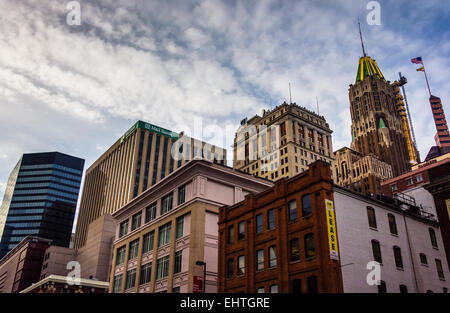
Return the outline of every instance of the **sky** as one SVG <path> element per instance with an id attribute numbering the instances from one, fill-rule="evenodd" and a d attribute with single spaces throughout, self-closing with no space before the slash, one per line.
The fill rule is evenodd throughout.
<path id="1" fill-rule="evenodd" d="M 178 132 L 201 117 L 203 126 L 214 125 L 224 128 L 230 125 L 237 129 L 240 121 L 289 100 L 289 82 L 292 90 L 292 101 L 315 112 L 317 96 L 320 110 L 333 131 L 332 139 L 334 151 L 351 143 L 348 88 L 355 80 L 358 60 L 362 53 L 358 29 L 360 19 L 367 54 L 376 60 L 385 77 L 392 82 L 397 79 L 400 71 L 408 80 L 406 91 L 419 151 L 423 160 L 434 141 L 435 128 L 432 118 L 424 76 L 409 59 L 422 55 L 427 70 L 432 92 L 441 98 L 446 112 L 450 115 L 450 6 L 441 0 L 380 0 L 381 25 L 368 25 L 366 17 L 373 11 L 366 8 L 370 1 L 360 0 L 251 1 L 185 0 L 110 0 L 80 1 L 80 25 L 68 25 L 67 18 L 69 1 L 53 0 L 3 0 L 0 9 L 0 196 L 4 193 L 9 174 L 23 153 L 57 151 L 83 158 L 87 168 L 139 119 Z M 212 138 L 210 142 L 231 150 L 224 141 Z"/>

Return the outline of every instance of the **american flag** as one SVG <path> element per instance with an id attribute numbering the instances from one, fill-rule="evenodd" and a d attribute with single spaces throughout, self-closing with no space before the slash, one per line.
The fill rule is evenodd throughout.
<path id="1" fill-rule="evenodd" d="M 421 57 L 417 57 L 412 59 L 411 58 L 411 62 L 415 64 L 423 64 L 422 59 Z"/>

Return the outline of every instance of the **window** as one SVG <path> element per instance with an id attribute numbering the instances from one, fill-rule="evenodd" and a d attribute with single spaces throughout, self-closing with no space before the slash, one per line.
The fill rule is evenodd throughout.
<path id="1" fill-rule="evenodd" d="M 317 277 L 315 276 L 310 276 L 308 277 L 307 278 L 307 285 L 308 293 L 316 293 L 318 292 L 318 288 Z"/>
<path id="2" fill-rule="evenodd" d="M 119 237 L 119 238 L 122 237 L 128 233 L 128 220 L 125 221 L 120 224 Z"/>
<path id="3" fill-rule="evenodd" d="M 416 181 L 418 182 L 422 182 L 423 181 L 423 177 L 422 174 L 420 174 L 416 176 Z"/>
<path id="4" fill-rule="evenodd" d="M 245 274 L 245 259 L 244 255 L 242 255 L 238 257 L 238 271 L 237 275 L 240 276 Z"/>
<path id="5" fill-rule="evenodd" d="M 297 213 L 296 200 L 293 200 L 288 203 L 289 215 L 289 221 L 295 221 L 297 218 Z"/>
<path id="6" fill-rule="evenodd" d="M 160 215 L 162 215 L 172 210 L 173 194 L 171 191 L 171 193 L 163 197 L 161 201 L 161 211 Z"/>
<path id="7" fill-rule="evenodd" d="M 132 270 L 127 271 L 126 276 L 126 282 L 125 289 L 129 289 L 134 287 L 135 285 L 136 273 L 136 269 L 132 269 Z"/>
<path id="8" fill-rule="evenodd" d="M 379 241 L 375 240 L 373 240 L 371 241 L 372 245 L 372 249 L 373 255 L 375 261 L 381 264 L 382 263 L 382 259 L 380 245 Z"/>
<path id="9" fill-rule="evenodd" d="M 402 285 L 399 286 L 400 292 L 400 293 L 404 294 L 408 293 L 407 286 L 402 284 Z"/>
<path id="10" fill-rule="evenodd" d="M 304 217 L 312 214 L 311 200 L 310 195 L 311 194 L 307 194 L 302 197 L 302 216 Z"/>
<path id="11" fill-rule="evenodd" d="M 145 253 L 153 250 L 154 242 L 154 231 L 151 231 L 143 236 L 143 254 Z"/>
<path id="12" fill-rule="evenodd" d="M 119 274 L 114 277 L 113 288 L 113 293 L 117 293 L 121 292 L 121 288 L 123 276 L 123 274 Z"/>
<path id="13" fill-rule="evenodd" d="M 181 272 L 182 260 L 182 250 L 175 252 L 174 263 L 174 273 L 178 273 Z"/>
<path id="14" fill-rule="evenodd" d="M 271 230 L 275 228 L 275 209 L 271 209 L 267 211 L 267 218 L 268 230 Z"/>
<path id="15" fill-rule="evenodd" d="M 156 202 L 150 205 L 146 208 L 145 219 L 145 223 L 147 223 L 152 220 L 156 218 L 156 206 L 157 206 Z"/>
<path id="16" fill-rule="evenodd" d="M 420 253 L 420 261 L 422 265 L 428 265 L 427 258 L 427 257 L 424 253 Z"/>
<path id="17" fill-rule="evenodd" d="M 277 266 L 277 259 L 276 252 L 276 248 L 275 246 L 271 246 L 270 248 L 269 246 L 269 268 L 272 268 Z"/>
<path id="18" fill-rule="evenodd" d="M 278 285 L 274 284 L 276 285 L 271 285 L 270 288 L 270 293 L 278 293 Z"/>
<path id="19" fill-rule="evenodd" d="M 232 225 L 228 227 L 228 244 L 233 244 L 234 242 L 234 225 Z"/>
<path id="20" fill-rule="evenodd" d="M 242 221 L 238 223 L 238 240 L 243 240 L 245 237 L 245 226 L 244 221 Z"/>
<path id="21" fill-rule="evenodd" d="M 297 294 L 302 293 L 302 284 L 300 279 L 294 279 L 294 281 L 293 279 L 291 283 L 292 285 L 292 293 Z"/>
<path id="22" fill-rule="evenodd" d="M 152 264 L 151 262 L 141 266 L 140 275 L 140 285 L 148 283 L 151 279 Z"/>
<path id="23" fill-rule="evenodd" d="M 436 267 L 439 279 L 441 280 L 445 280 L 442 264 L 442 263 L 439 259 L 435 259 Z"/>
<path id="24" fill-rule="evenodd" d="M 436 235 L 434 229 L 430 228 L 429 227 L 429 231 L 431 243 L 434 248 L 437 248 L 438 247 L 437 242 Z"/>
<path id="25" fill-rule="evenodd" d="M 412 185 L 413 183 L 413 178 L 409 178 L 406 180 L 406 184 L 408 185 Z"/>
<path id="26" fill-rule="evenodd" d="M 393 249 L 394 253 L 395 263 L 397 268 L 403 268 L 403 264 L 402 259 L 401 250 L 398 246 L 394 246 Z"/>
<path id="27" fill-rule="evenodd" d="M 184 203 L 185 201 L 185 197 L 186 185 L 184 185 L 178 188 L 178 199 L 177 204 L 179 205 Z"/>
<path id="28" fill-rule="evenodd" d="M 396 184 L 392 184 L 391 187 L 391 191 L 396 191 L 397 189 L 397 185 Z"/>
<path id="29" fill-rule="evenodd" d="M 367 213 L 368 217 L 369 227 L 376 229 L 377 227 L 375 212 L 375 210 L 371 207 L 367 207 Z"/>
<path id="30" fill-rule="evenodd" d="M 257 271 L 264 270 L 264 250 L 262 249 L 256 251 L 256 267 Z"/>
<path id="31" fill-rule="evenodd" d="M 172 289 L 172 293 L 180 293 L 180 287 L 179 286 L 177 287 L 173 287 Z"/>
<path id="32" fill-rule="evenodd" d="M 234 259 L 231 258 L 227 260 L 227 277 L 228 279 L 233 278 L 234 272 Z"/>
<path id="33" fill-rule="evenodd" d="M 387 293 L 386 283 L 384 281 L 380 281 L 380 284 L 378 286 L 378 293 Z"/>
<path id="34" fill-rule="evenodd" d="M 314 234 L 310 233 L 311 234 L 307 234 L 304 236 L 305 252 L 305 256 L 306 258 L 310 258 L 315 257 L 315 251 L 314 238 Z"/>
<path id="35" fill-rule="evenodd" d="M 391 214 L 388 214 L 388 219 L 390 231 L 390 233 L 394 235 L 398 235 L 396 223 L 395 216 Z"/>
<path id="36" fill-rule="evenodd" d="M 170 243 L 171 224 L 172 223 L 168 223 L 160 227 L 159 228 L 159 236 L 158 247 L 160 247 L 163 245 Z"/>
<path id="37" fill-rule="evenodd" d="M 125 259 L 126 246 L 123 246 L 117 249 L 116 260 L 116 265 L 118 265 L 124 263 Z"/>
<path id="38" fill-rule="evenodd" d="M 299 242 L 298 238 L 295 238 L 290 240 L 290 261 L 292 262 L 300 260 Z"/>
<path id="39" fill-rule="evenodd" d="M 184 216 L 183 216 L 176 218 L 176 239 L 183 237 L 184 225 Z"/>
<path id="40" fill-rule="evenodd" d="M 131 231 L 132 231 L 140 227 L 141 226 L 142 214 L 141 212 L 138 213 L 132 216 L 132 218 Z"/>
<path id="41" fill-rule="evenodd" d="M 157 260 L 157 274 L 156 279 L 160 279 L 168 276 L 169 262 L 169 256 L 165 256 Z"/>
<path id="42" fill-rule="evenodd" d="M 261 287 L 257 288 L 257 293 L 265 293 L 265 291 L 264 287 Z"/>
<path id="43" fill-rule="evenodd" d="M 261 214 L 257 214 L 256 217 L 256 233 L 262 233 L 263 229 L 263 215 Z"/>
<path id="44" fill-rule="evenodd" d="M 129 250 L 129 254 L 128 259 L 130 260 L 136 258 L 138 254 L 139 244 L 139 239 L 136 239 L 130 243 Z"/>

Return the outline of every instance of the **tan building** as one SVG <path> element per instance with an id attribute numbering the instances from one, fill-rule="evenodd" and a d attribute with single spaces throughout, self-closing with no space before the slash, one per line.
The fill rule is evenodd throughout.
<path id="1" fill-rule="evenodd" d="M 113 246 L 113 257 L 110 283 L 110 292 L 154 293 L 159 292 L 198 292 L 203 290 L 203 266 L 197 265 L 198 261 L 206 263 L 206 292 L 217 292 L 218 218 L 219 207 L 242 201 L 247 194 L 260 192 L 272 186 L 270 181 L 254 177 L 228 167 L 204 160 L 193 160 L 132 200 L 112 215 L 117 221 L 116 237 Z"/>
<path id="2" fill-rule="evenodd" d="M 112 254 L 112 244 L 115 234 L 116 225 L 114 220 L 111 215 L 105 214 L 90 224 L 88 228 L 88 234 L 86 244 L 79 249 L 73 249 L 57 246 L 51 246 L 46 249 L 41 271 L 39 278 L 42 280 L 52 275 L 67 276 L 72 269 L 71 267 L 67 268 L 69 263 L 75 261 L 80 265 L 80 274 L 82 279 L 95 279 L 99 281 L 107 282 L 109 278 Z"/>
<path id="3" fill-rule="evenodd" d="M 333 160 L 332 132 L 323 116 L 317 114 L 293 103 L 289 104 L 285 102 L 272 110 L 262 112 L 262 116 L 256 115 L 249 120 L 245 119 L 241 122 L 241 126 L 236 133 L 234 143 L 234 160 L 233 167 L 247 173 L 275 181 L 284 177 L 291 177 L 308 169 L 308 165 L 317 160 L 322 160 L 332 165 Z"/>
<path id="4" fill-rule="evenodd" d="M 74 248 L 78 249 L 86 243 L 87 230 L 89 224 L 104 214 L 111 214 L 131 200 L 183 165 L 186 161 L 198 156 L 213 160 L 219 163 L 226 164 L 226 150 L 190 138 L 139 120 L 96 161 L 86 171 L 77 224 L 74 240 Z M 182 157 L 176 161 L 171 154 L 172 147 L 176 143 L 184 142 L 182 148 L 175 146 Z"/>
<path id="5" fill-rule="evenodd" d="M 372 192 L 379 193 L 381 192 L 380 182 L 384 179 L 392 178 L 392 168 L 388 163 L 380 161 L 374 154 L 363 156 L 362 154 L 347 147 L 343 147 L 335 152 L 335 165 L 334 170 L 335 172 L 333 176 L 336 184 L 366 195 Z"/>

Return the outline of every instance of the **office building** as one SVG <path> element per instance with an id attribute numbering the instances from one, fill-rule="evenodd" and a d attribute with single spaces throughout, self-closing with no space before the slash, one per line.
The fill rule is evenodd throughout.
<path id="1" fill-rule="evenodd" d="M 113 247 L 113 257 L 110 283 L 110 292 L 119 293 L 166 293 L 179 292 L 183 293 L 202 292 L 217 292 L 218 229 L 217 224 L 219 208 L 224 205 L 231 205 L 242 200 L 247 194 L 260 192 L 272 186 L 272 182 L 240 172 L 229 167 L 204 160 L 192 160 L 151 187 L 112 214 L 117 223 Z"/>
<path id="2" fill-rule="evenodd" d="M 419 155 L 412 139 L 403 98 L 399 91 L 400 82 L 391 83 L 385 79 L 376 61 L 366 54 L 363 44 L 363 55 L 359 60 L 358 68 L 355 83 L 350 85 L 349 91 L 350 109 L 352 123 L 351 130 L 352 140 L 350 148 L 341 149 L 335 152 L 335 171 L 334 180 L 336 184 L 349 188 L 367 195 L 380 193 L 380 181 L 400 175 L 409 171 L 412 165 L 419 163 Z M 363 162 L 367 164 L 369 160 L 377 165 L 370 167 L 364 166 Z"/>
<path id="3" fill-rule="evenodd" d="M 187 161 L 196 157 L 203 157 L 222 164 L 226 164 L 226 150 L 205 143 L 154 125 L 139 120 L 99 158 L 87 169 L 83 189 L 74 241 L 74 248 L 77 249 L 85 245 L 88 225 L 96 219 L 105 214 L 111 214 L 181 166 Z M 182 155 L 179 159 L 175 160 L 171 152 L 173 145 Z M 183 142 L 182 147 L 178 146 L 179 142 Z"/>
<path id="4" fill-rule="evenodd" d="M 310 165 L 308 170 L 291 178 L 281 179 L 271 188 L 256 195 L 250 194 L 242 201 L 233 205 L 220 208 L 219 219 L 219 274 L 218 291 L 228 293 L 289 293 L 342 292 L 342 279 L 338 245 L 339 231 L 336 232 L 333 204 L 333 185 L 331 177 L 330 165 L 321 160 Z"/>
<path id="5" fill-rule="evenodd" d="M 289 104 L 285 102 L 271 110 L 263 110 L 262 115 L 256 115 L 249 119 L 242 120 L 240 128 L 236 131 L 234 142 L 234 158 L 233 167 L 247 173 L 275 181 L 284 177 L 291 177 L 306 170 L 309 164 L 317 160 L 322 160 L 331 164 L 334 159 L 332 145 L 331 130 L 324 117 L 294 103 Z"/>
<path id="6" fill-rule="evenodd" d="M 69 247 L 73 222 L 85 160 L 57 152 L 49 152 L 47 153 L 37 153 L 23 154 L 19 161 L 10 175 L 0 211 L 0 232 L 1 236 L 0 251 L 0 258 L 12 249 L 28 235 L 51 239 L 53 244 Z"/>

